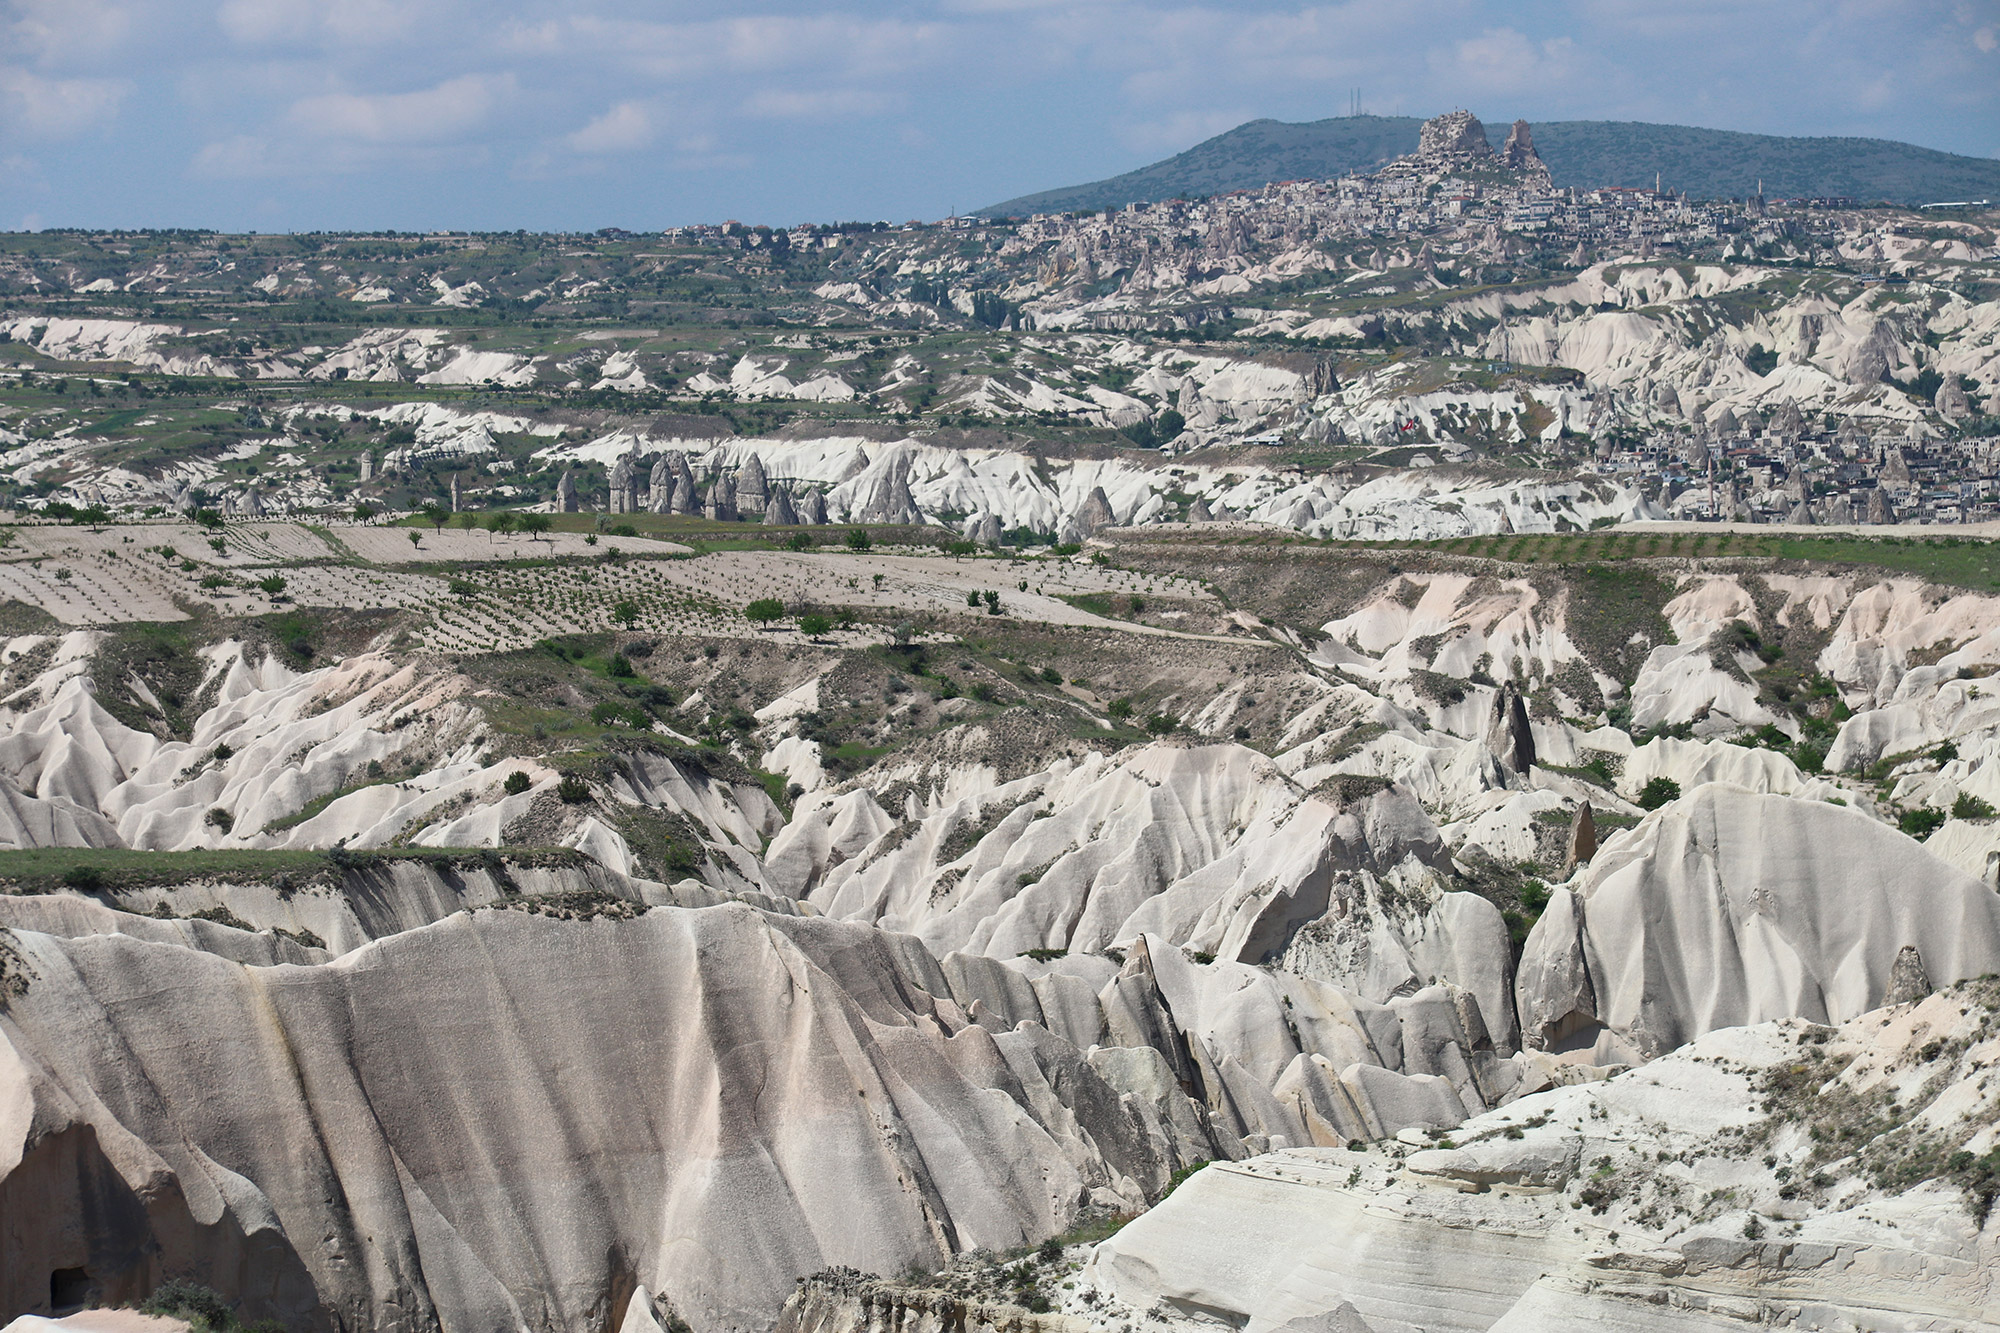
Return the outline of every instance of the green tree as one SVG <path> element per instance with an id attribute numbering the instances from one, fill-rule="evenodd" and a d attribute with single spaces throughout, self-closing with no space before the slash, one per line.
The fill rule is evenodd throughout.
<path id="1" fill-rule="evenodd" d="M 1937 809 L 1924 807 L 1903 812 L 1898 819 L 1898 827 L 1908 836 L 1921 840 L 1933 833 L 1946 821 L 1946 812 Z"/>
<path id="2" fill-rule="evenodd" d="M 637 601 L 628 599 L 618 601 L 612 608 L 612 619 L 629 631 L 634 628 L 643 615 L 643 609 Z"/>
<path id="3" fill-rule="evenodd" d="M 353 517 L 356 522 L 365 524 L 371 520 L 375 512 L 373 508 L 365 502 L 357 502 L 353 509 Z M 198 513 L 197 518 L 199 522 L 201 516 Z"/>
<path id="4" fill-rule="evenodd" d="M 870 550 L 871 540 L 869 534 L 865 528 L 853 528 L 846 534 L 845 543 L 849 549 L 860 551 Z"/>
<path id="5" fill-rule="evenodd" d="M 491 533 L 498 535 L 512 533 L 519 526 L 519 516 L 511 511 L 500 511 L 489 516 L 485 525 Z"/>
<path id="6" fill-rule="evenodd" d="M 552 520 L 547 514 L 529 513 L 520 516 L 520 527 L 531 539 L 540 538 L 552 529 Z"/>
<path id="7" fill-rule="evenodd" d="M 799 629 L 809 637 L 816 640 L 828 633 L 832 627 L 832 622 L 828 617 L 818 614 L 809 614 L 800 618 Z"/>
<path id="8" fill-rule="evenodd" d="M 439 502 L 433 500 L 425 502 L 419 512 L 423 520 L 429 523 L 440 533 L 452 517 L 448 508 Z"/>
<path id="9" fill-rule="evenodd" d="M 519 795 L 528 791 L 532 784 L 530 778 L 524 771 L 516 770 L 508 775 L 503 785 L 503 789 L 507 795 Z"/>
<path id="10" fill-rule="evenodd" d="M 746 606 L 744 613 L 748 620 L 766 627 L 784 617 L 785 610 L 782 602 L 774 598 L 761 598 L 753 601 Z"/>
<path id="11" fill-rule="evenodd" d="M 811 549 L 815 545 L 810 535 L 802 531 L 795 531 L 786 539 L 786 548 L 794 552 L 803 552 Z"/>
<path id="12" fill-rule="evenodd" d="M 1656 776 L 1648 781 L 1639 792 L 1636 803 L 1644 810 L 1655 810 L 1680 797 L 1681 793 L 1680 785 L 1672 779 L 1664 776 Z"/>
<path id="13" fill-rule="evenodd" d="M 422 539 L 420 533 L 412 528 L 407 534 L 413 549 L 420 548 Z"/>
<path id="14" fill-rule="evenodd" d="M 260 580 L 256 586 L 268 596 L 274 599 L 283 594 L 288 582 L 281 576 L 274 574 Z"/>

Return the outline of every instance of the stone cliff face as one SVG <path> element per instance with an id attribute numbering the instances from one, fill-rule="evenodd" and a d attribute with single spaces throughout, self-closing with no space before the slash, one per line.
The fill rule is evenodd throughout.
<path id="1" fill-rule="evenodd" d="M 1831 1029 L 1793 1021 L 1718 1032 L 1647 1066 L 1603 1082 L 1552 1091 L 1467 1123 L 1445 1141 L 1412 1134 L 1362 1152 L 1301 1150 L 1202 1169 L 1165 1204 L 1100 1245 L 1068 1310 L 1091 1310 L 1100 1326 L 1147 1311 L 1167 1327 L 1337 1328 L 1342 1330 L 1731 1329 L 1761 1322 L 1785 1326 L 1995 1329 L 2000 1220 L 1985 1171 L 1995 1163 L 1995 1089 L 1983 1071 L 1995 1056 L 1996 986 L 1985 980 Z M 1916 1156 L 1955 1162 L 1937 1181 L 1915 1184 L 1888 1164 Z"/>
<path id="2" fill-rule="evenodd" d="M 1493 154 L 1482 123 L 1468 111 L 1459 110 L 1447 113 L 1425 122 L 1421 129 L 1418 152 L 1419 158 L 1444 158 L 1459 155 L 1485 157 Z"/>
<path id="3" fill-rule="evenodd" d="M 84 1269 L 98 1300 L 133 1300 L 176 1272 L 244 1296 L 247 1313 L 327 1328 L 607 1326 L 639 1280 L 702 1328 L 765 1327 L 797 1275 L 838 1263 L 891 1272 L 965 1248 L 1007 1248 L 1062 1229 L 1083 1207 L 1138 1209 L 1178 1165 L 1211 1155 L 1197 1112 L 1163 1124 L 1150 1100 L 1124 1095 L 1073 1047 L 1036 1028 L 994 1032 L 970 1022 L 919 945 L 863 927 L 723 906 L 559 921 L 525 911 L 474 912 L 367 946 L 333 965 L 269 965 L 120 934 L 11 936 L 33 982 L 4 1012 L 7 1099 L 0 1304 L 19 1311 L 45 1303 L 52 1271 Z"/>

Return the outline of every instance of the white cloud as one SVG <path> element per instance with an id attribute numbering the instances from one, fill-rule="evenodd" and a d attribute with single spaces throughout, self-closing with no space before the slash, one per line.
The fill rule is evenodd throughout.
<path id="1" fill-rule="evenodd" d="M 250 46 L 297 43 L 335 45 L 377 46 L 405 39 L 427 19 L 449 17 L 434 0 L 223 0 L 216 14 L 216 22 L 226 36 L 238 43 Z"/>
<path id="2" fill-rule="evenodd" d="M 104 57 L 117 49 L 135 26 L 131 9 L 113 0 L 0 0 L 0 47 L 17 59 L 30 59 L 42 65 L 67 65 Z"/>
<path id="3" fill-rule="evenodd" d="M 381 144 L 420 144 L 454 140 L 485 124 L 498 103 L 510 96 L 515 88 L 514 75 L 470 75 L 450 79 L 431 88 L 412 92 L 372 94 L 338 93 L 313 96 L 294 102 L 285 120 L 294 131 L 306 136 Z"/>
<path id="4" fill-rule="evenodd" d="M 601 154 L 627 152 L 647 147 L 652 141 L 654 132 L 650 116 L 645 106 L 636 101 L 626 101 L 618 104 L 580 129 L 566 136 L 566 142 L 573 151 L 589 154 Z"/>
<path id="5" fill-rule="evenodd" d="M 898 107 L 901 99 L 885 92 L 862 89 L 809 90 L 786 88 L 759 90 L 746 99 L 742 109 L 747 115 L 776 119 L 830 119 L 879 115 Z"/>
<path id="6" fill-rule="evenodd" d="M 1464 86 L 1470 93 L 1497 94 L 1528 92 L 1571 80 L 1574 76 L 1575 42 L 1569 36 L 1536 41 L 1511 28 L 1491 28 L 1477 36 L 1457 41 L 1447 53 L 1433 53 L 1431 62 L 1435 70 L 1453 86 Z"/>
<path id="7" fill-rule="evenodd" d="M 0 135 L 45 139 L 71 138 L 112 123 L 132 85 L 121 79 L 95 78 L 48 78 L 21 68 L 0 67 Z"/>
<path id="8" fill-rule="evenodd" d="M 962 31 L 956 24 L 868 18 L 846 12 L 816 15 L 752 14 L 723 19 L 682 23 L 606 19 L 584 14 L 559 23 L 520 24 L 506 31 L 507 49 L 544 58 L 595 58 L 663 80 L 708 79 L 720 74 L 810 71 L 834 78 L 883 78 L 943 60 Z"/>
<path id="9" fill-rule="evenodd" d="M 1133 151 L 1176 153 L 1254 118 L 1254 114 L 1241 108 L 1215 110 L 1186 110 L 1173 113 L 1163 118 L 1129 124 L 1119 127 L 1118 139 Z"/>

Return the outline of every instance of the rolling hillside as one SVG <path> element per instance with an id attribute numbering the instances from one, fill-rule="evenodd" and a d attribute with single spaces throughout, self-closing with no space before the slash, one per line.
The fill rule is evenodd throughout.
<path id="1" fill-rule="evenodd" d="M 1760 180 L 1768 197 L 1835 196 L 1906 203 L 2000 197 L 2000 163 L 1887 140 L 1783 137 L 1637 122 L 1561 121 L 1533 125 L 1536 146 L 1559 186 L 1651 185 L 1655 178 L 1698 199 L 1754 194 Z M 1266 119 L 1249 122 L 1173 157 L 1107 180 L 1022 196 L 981 211 L 995 216 L 1115 207 L 1131 202 L 1210 195 L 1290 179 L 1332 177 L 1370 169 L 1417 147 L 1419 118 L 1359 116 L 1295 124 Z M 1496 146 L 1504 139 L 1508 122 L 1495 119 L 1486 126 Z"/>

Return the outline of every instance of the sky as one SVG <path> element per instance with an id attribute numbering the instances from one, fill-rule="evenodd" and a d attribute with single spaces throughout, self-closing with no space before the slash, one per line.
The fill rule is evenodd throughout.
<path id="1" fill-rule="evenodd" d="M 689 223 L 930 219 L 1135 168 L 1250 119 L 1312 120 L 1345 113 L 1355 88 L 1368 112 L 1427 116 L 1463 106 L 1487 120 L 1638 119 L 1763 133 L 1884 137 L 1981 157 L 2000 157 L 2000 0 L 1353 0 L 1337 4 L 1148 0 L 740 0 L 734 4 L 630 0 L 0 0 L 0 228 L 203 226 L 233 231 L 654 229 Z"/>

